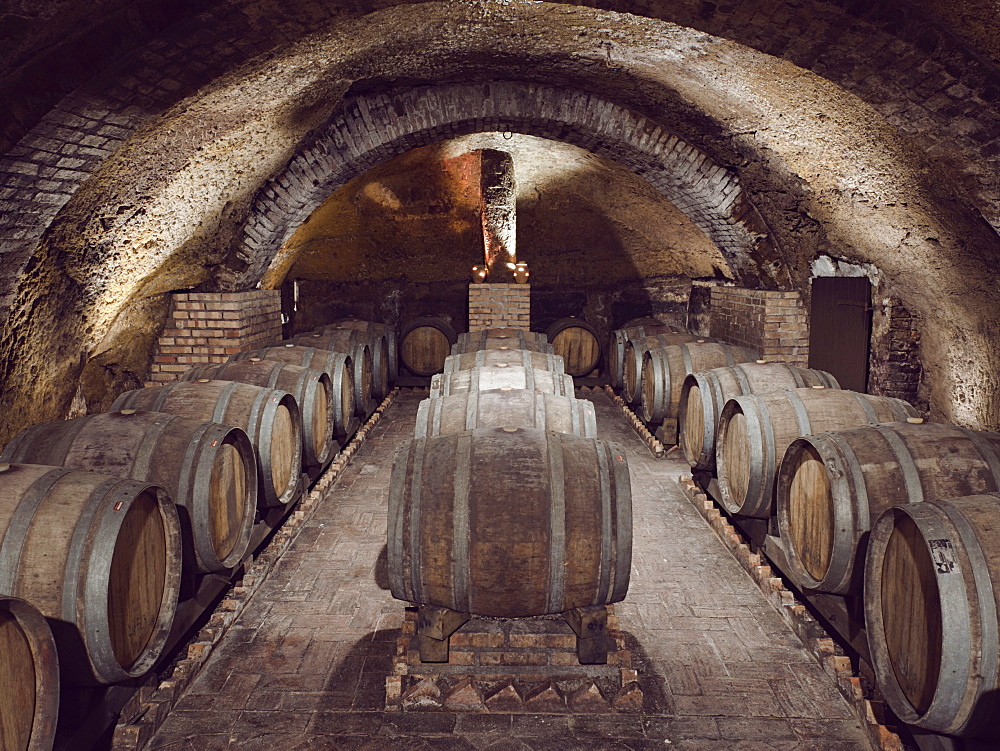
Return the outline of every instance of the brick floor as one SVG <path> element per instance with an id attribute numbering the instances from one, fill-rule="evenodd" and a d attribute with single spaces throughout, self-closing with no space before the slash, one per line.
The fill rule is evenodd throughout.
<path id="1" fill-rule="evenodd" d="M 654 460 L 604 394 L 588 395 L 597 407 L 599 435 L 619 441 L 627 448 L 632 478 L 635 528 L 633 573 L 628 599 L 616 607 L 647 697 L 644 714 L 587 716 L 384 712 L 384 686 L 402 619 L 403 605 L 388 595 L 385 568 L 386 505 L 392 458 L 399 443 L 412 435 L 419 395 L 404 394 L 375 429 L 283 559 L 278 564 L 148 747 L 162 751 L 316 751 L 330 749 L 487 749 L 495 751 L 534 749 L 653 749 L 742 751 L 870 749 L 863 733 L 834 686 L 681 493 L 676 478 L 688 468 L 677 461 Z"/>

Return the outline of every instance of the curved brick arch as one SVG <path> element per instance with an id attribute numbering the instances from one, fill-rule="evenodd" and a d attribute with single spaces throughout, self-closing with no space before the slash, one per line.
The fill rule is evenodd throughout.
<path id="1" fill-rule="evenodd" d="M 612 159 L 640 174 L 717 244 L 738 280 L 770 287 L 790 283 L 786 263 L 767 234 L 762 220 L 745 196 L 737 176 L 654 122 L 619 105 L 581 91 L 509 82 L 492 82 L 487 84 L 428 87 L 352 98 L 339 107 L 325 128 L 290 162 L 286 170 L 258 193 L 238 244 L 237 253 L 249 267 L 240 278 L 227 281 L 229 287 L 246 288 L 264 277 L 266 284 L 280 283 L 280 269 L 288 259 L 279 250 L 301 223 L 335 190 L 373 167 L 411 149 L 461 135 L 483 131 L 509 131 L 566 142 Z M 773 278 L 777 268 L 782 277 Z"/>

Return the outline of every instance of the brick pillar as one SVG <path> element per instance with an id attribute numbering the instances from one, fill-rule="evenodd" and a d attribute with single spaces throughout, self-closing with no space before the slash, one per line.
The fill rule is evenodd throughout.
<path id="1" fill-rule="evenodd" d="M 808 348 L 809 338 L 806 312 L 799 293 L 716 286 L 711 291 L 710 336 L 725 342 L 750 348 L 760 353 L 762 358 L 808 368 Z"/>
<path id="2" fill-rule="evenodd" d="M 166 326 L 157 343 L 147 387 L 176 380 L 184 372 L 195 365 L 226 362 L 230 356 L 274 343 L 281 339 L 281 298 L 279 290 L 255 290 L 241 293 L 179 293 L 172 296 L 171 314 Z"/>
<path id="3" fill-rule="evenodd" d="M 530 284 L 504 284 L 474 283 L 469 286 L 469 332 L 496 327 L 510 327 L 527 331 L 530 327 Z"/>

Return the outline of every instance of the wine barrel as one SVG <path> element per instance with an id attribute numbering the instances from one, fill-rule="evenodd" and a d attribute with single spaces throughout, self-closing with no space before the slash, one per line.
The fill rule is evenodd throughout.
<path id="1" fill-rule="evenodd" d="M 311 347 L 350 355 L 354 367 L 353 378 L 355 389 L 355 406 L 357 414 L 364 420 L 376 407 L 374 396 L 378 389 L 375 379 L 375 373 L 372 348 L 357 332 L 347 330 L 325 334 L 316 332 L 299 335 L 284 342 L 296 346 Z"/>
<path id="2" fill-rule="evenodd" d="M 293 397 L 284 391 L 235 382 L 201 379 L 193 382 L 180 382 L 125 392 L 114 401 L 112 410 L 146 410 L 180 415 L 239 427 L 246 431 L 254 448 L 257 462 L 258 505 L 265 507 L 284 505 L 295 500 L 299 489 L 302 449 L 300 412 Z"/>
<path id="3" fill-rule="evenodd" d="M 399 342 L 395 326 L 350 317 L 337 320 L 332 324 L 321 327 L 321 331 L 332 328 L 352 328 L 374 335 L 382 335 L 385 339 L 386 345 L 388 382 L 390 387 L 398 381 L 399 355 Z"/>
<path id="4" fill-rule="evenodd" d="M 153 484 L 58 467 L 23 464 L 1 464 L 0 477 L 0 591 L 27 600 L 47 618 L 63 626 L 54 630 L 61 676 L 70 683 L 107 684 L 139 677 L 149 671 L 161 654 L 172 625 L 180 581 L 181 541 L 177 513 L 166 492 Z"/>
<path id="5" fill-rule="evenodd" d="M 640 385 L 641 418 L 648 423 L 658 423 L 666 419 L 676 419 L 679 414 L 680 395 L 684 380 L 689 374 L 722 366 L 729 366 L 758 359 L 757 353 L 745 348 L 717 342 L 694 342 L 668 345 L 662 348 L 650 349 L 644 353 Z"/>
<path id="6" fill-rule="evenodd" d="M 602 349 L 597 331 L 593 326 L 584 320 L 572 317 L 557 320 L 547 328 L 545 335 L 556 355 L 562 356 L 567 373 L 572 376 L 585 376 L 598 367 L 602 354 Z"/>
<path id="7" fill-rule="evenodd" d="M 501 363 L 495 366 L 488 366 L 436 375 L 432 378 L 429 395 L 432 398 L 471 391 L 479 391 L 506 388 L 539 391 L 565 396 L 575 396 L 572 376 L 547 370 L 510 366 Z"/>
<path id="8" fill-rule="evenodd" d="M 536 429 L 494 427 L 407 441 L 398 452 L 391 472 L 388 526 L 388 569 L 391 594 L 398 599 L 490 617 L 508 618 L 559 613 L 573 608 L 619 602 L 627 594 L 631 561 L 632 518 L 628 467 L 623 449 L 610 442 Z"/>
<path id="9" fill-rule="evenodd" d="M 478 367 L 503 365 L 547 370 L 557 373 L 565 373 L 564 362 L 563 358 L 558 355 L 521 349 L 499 348 L 501 349 L 483 350 L 457 355 L 451 355 L 446 358 L 443 373 L 452 373 Z"/>
<path id="10" fill-rule="evenodd" d="M 721 502 L 730 513 L 766 519 L 772 514 L 777 470 L 787 447 L 800 436 L 884 422 L 893 422 L 917 416 L 914 407 L 902 400 L 843 390 L 814 387 L 763 394 L 750 394 L 733 398 L 724 405 L 719 422 L 716 457 Z"/>
<path id="11" fill-rule="evenodd" d="M 621 389 L 623 398 L 630 404 L 641 402 L 642 369 L 646 351 L 653 349 L 660 349 L 668 346 L 692 343 L 705 343 L 715 341 L 706 338 L 684 333 L 665 332 L 663 333 L 631 338 L 625 341 L 622 366 L 623 376 Z"/>
<path id="12" fill-rule="evenodd" d="M 619 392 L 623 385 L 624 371 L 623 366 L 625 355 L 625 347 L 630 338 L 634 336 L 640 338 L 660 333 L 686 333 L 680 327 L 664 324 L 652 318 L 637 318 L 629 321 L 620 328 L 612 332 L 608 348 L 609 372 L 612 388 Z"/>
<path id="13" fill-rule="evenodd" d="M 305 333 L 299 336 L 309 336 L 317 333 L 325 337 L 333 335 L 336 341 L 363 341 L 367 343 L 372 354 L 372 397 L 377 400 L 384 398 L 391 388 L 390 355 L 388 339 L 385 333 L 381 331 L 372 330 L 370 325 L 364 329 L 350 326 L 346 324 L 337 323 L 324 326 L 319 330 Z M 339 343 L 331 349 L 338 351 L 344 351 Z M 348 332 L 353 332 L 354 336 L 350 336 Z M 370 322 L 356 322 L 366 324 Z"/>
<path id="14" fill-rule="evenodd" d="M 819 434 L 798 439 L 789 446 L 778 473 L 776 500 L 780 535 L 785 544 L 789 569 L 788 574 L 810 588 L 835 593 L 858 592 L 861 584 L 860 560 L 864 557 L 865 540 L 872 523 L 886 508 L 924 501 L 1000 490 L 1000 433 L 979 432 L 952 425 L 901 422 Z"/>
<path id="15" fill-rule="evenodd" d="M 531 390 L 504 388 L 480 391 L 475 391 L 422 400 L 418 408 L 415 437 L 419 438 L 434 435 L 453 434 L 481 427 L 504 426 L 535 428 L 593 438 L 597 437 L 594 407 L 589 401 Z"/>
<path id="16" fill-rule="evenodd" d="M 18 598 L 0 596 L 0 719 L 0 748 L 4 751 L 47 751 L 53 747 L 59 708 L 59 678 L 57 653 L 52 633 L 45 619 L 34 606 Z"/>
<path id="17" fill-rule="evenodd" d="M 282 362 L 297 365 L 326 373 L 330 380 L 332 398 L 329 406 L 332 412 L 333 435 L 341 445 L 345 445 L 350 436 L 358 429 L 359 422 L 355 400 L 356 394 L 353 373 L 353 362 L 350 355 L 291 344 L 283 344 L 238 354 L 231 359 L 235 361 L 255 359 Z"/>
<path id="18" fill-rule="evenodd" d="M 452 356 L 481 350 L 502 349 L 525 349 L 545 353 L 554 353 L 552 346 L 548 343 L 544 334 L 532 332 L 511 328 L 495 328 L 461 334 L 451 350 Z"/>
<path id="19" fill-rule="evenodd" d="M 865 570 L 865 619 L 878 687 L 895 714 L 905 723 L 939 733 L 993 741 L 975 748 L 1000 747 L 1000 672 L 997 667 L 1000 650 L 1000 495 L 990 494 L 931 501 L 890 508 L 881 514 L 872 528 Z"/>
<path id="20" fill-rule="evenodd" d="M 190 369 L 181 376 L 182 381 L 209 379 L 240 382 L 289 392 L 299 406 L 302 418 L 303 462 L 306 467 L 321 466 L 331 459 L 335 453 L 331 409 L 332 384 L 328 373 L 292 364 L 252 357 L 245 360 L 200 366 Z"/>
<path id="21" fill-rule="evenodd" d="M 411 322 L 403 328 L 400 339 L 400 360 L 403 366 L 415 376 L 429 376 L 442 372 L 446 356 L 450 354 L 452 345 L 457 342 L 457 334 L 449 322 L 441 318 L 421 318 Z"/>
<path id="22" fill-rule="evenodd" d="M 189 537 L 194 569 L 203 572 L 223 572 L 240 564 L 249 544 L 257 502 L 256 459 L 249 438 L 241 428 L 166 413 L 126 410 L 40 424 L 23 429 L 5 448 L 0 461 L 53 465 L 150 482 L 164 488 L 176 505 L 185 509 L 182 519 L 182 531 Z"/>
<path id="23" fill-rule="evenodd" d="M 688 375 L 684 380 L 679 401 L 679 422 L 683 427 L 679 442 L 686 459 L 693 468 L 711 471 L 715 466 L 715 445 L 719 416 L 724 405 L 728 400 L 741 395 L 770 393 L 789 389 L 819 386 L 838 390 L 840 386 L 835 377 L 825 371 L 795 367 L 781 363 L 758 362 L 716 368 Z"/>

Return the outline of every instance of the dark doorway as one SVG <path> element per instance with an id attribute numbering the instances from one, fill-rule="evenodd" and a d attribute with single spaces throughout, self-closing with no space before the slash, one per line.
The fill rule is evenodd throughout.
<path id="1" fill-rule="evenodd" d="M 812 280 L 809 353 L 809 367 L 824 370 L 833 374 L 844 389 L 865 392 L 867 386 L 871 321 L 871 284 L 866 277 L 819 277 Z"/>

